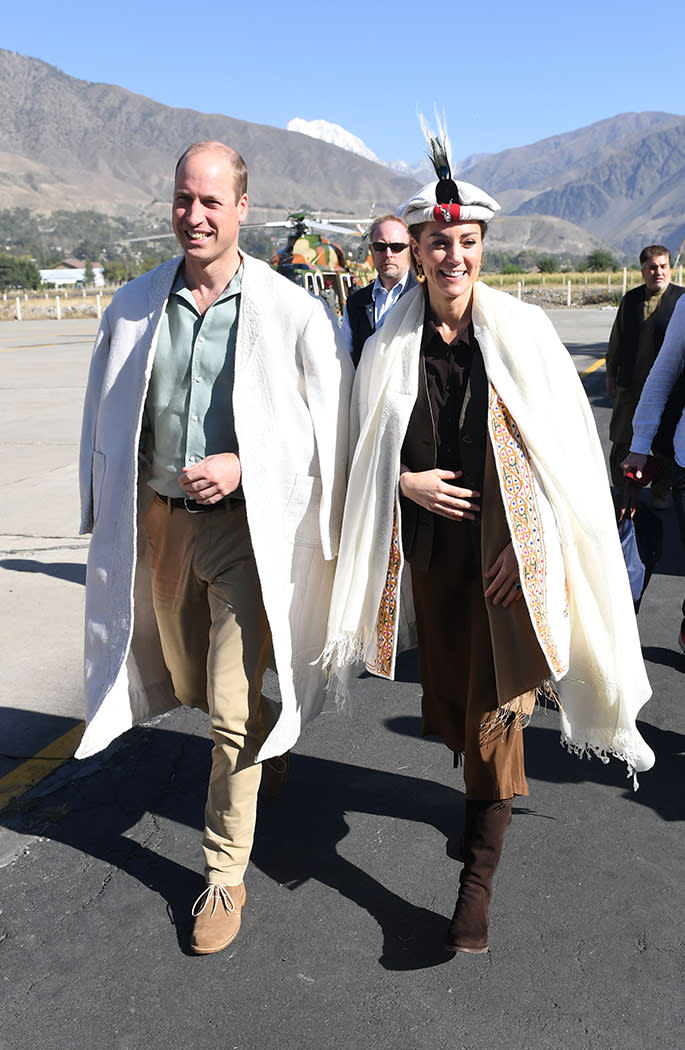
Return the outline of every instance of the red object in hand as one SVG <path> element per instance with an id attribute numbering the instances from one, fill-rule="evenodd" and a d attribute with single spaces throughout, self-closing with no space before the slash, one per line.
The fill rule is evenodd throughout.
<path id="1" fill-rule="evenodd" d="M 661 475 L 664 465 L 664 461 L 657 457 L 649 455 L 643 467 L 639 470 L 641 475 L 638 479 L 633 469 L 628 470 L 624 473 L 626 479 L 643 488 Z"/>

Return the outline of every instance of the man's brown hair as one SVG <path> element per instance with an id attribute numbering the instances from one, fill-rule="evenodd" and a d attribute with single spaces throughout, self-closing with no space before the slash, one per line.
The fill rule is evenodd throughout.
<path id="1" fill-rule="evenodd" d="M 233 170 L 234 187 L 236 204 L 247 191 L 247 168 L 243 157 L 230 147 L 218 141 L 209 141 L 194 142 L 184 151 L 177 162 L 174 173 L 176 177 L 184 161 L 190 156 L 206 151 L 220 153 L 231 166 Z"/>

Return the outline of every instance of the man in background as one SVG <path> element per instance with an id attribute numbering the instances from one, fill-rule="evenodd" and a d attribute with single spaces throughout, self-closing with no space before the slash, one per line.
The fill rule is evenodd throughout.
<path id="1" fill-rule="evenodd" d="M 624 480 L 621 464 L 629 453 L 633 434 L 632 419 L 646 380 L 660 350 L 669 321 L 676 303 L 685 290 L 671 283 L 671 263 L 669 250 L 661 244 L 644 247 L 639 256 L 644 283 L 626 293 L 620 302 L 610 337 L 606 361 L 606 380 L 607 392 L 614 402 L 609 434 L 612 445 L 610 453 L 610 472 L 613 485 L 623 489 Z M 670 464 L 668 462 L 662 475 L 652 483 L 652 504 L 657 511 L 667 509 L 670 484 Z"/>
<path id="2" fill-rule="evenodd" d="M 370 231 L 369 237 L 371 254 L 377 277 L 373 283 L 353 293 L 347 300 L 342 327 L 342 335 L 356 369 L 359 362 L 364 344 L 371 334 L 380 328 L 389 310 L 407 290 L 415 286 L 416 280 L 410 266 L 409 234 L 406 224 L 400 219 L 392 215 L 385 215 L 376 220 Z"/>

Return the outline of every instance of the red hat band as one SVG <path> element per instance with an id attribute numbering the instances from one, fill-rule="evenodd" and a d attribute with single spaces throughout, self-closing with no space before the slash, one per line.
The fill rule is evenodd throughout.
<path id="1" fill-rule="evenodd" d="M 461 210 L 459 203 L 451 203 L 446 205 L 436 204 L 433 210 L 434 220 L 438 222 L 447 223 L 460 220 Z"/>

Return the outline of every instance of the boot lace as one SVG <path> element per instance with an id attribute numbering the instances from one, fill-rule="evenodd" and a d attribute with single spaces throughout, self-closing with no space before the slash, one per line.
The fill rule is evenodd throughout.
<path id="1" fill-rule="evenodd" d="M 205 889 L 198 897 L 193 906 L 191 914 L 194 918 L 201 914 L 211 903 L 211 908 L 210 917 L 214 915 L 216 910 L 221 902 L 228 913 L 235 911 L 235 905 L 231 896 L 225 886 L 210 884 Z"/>

